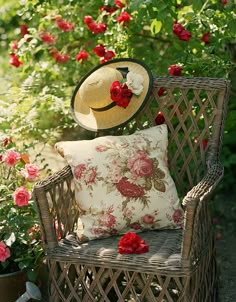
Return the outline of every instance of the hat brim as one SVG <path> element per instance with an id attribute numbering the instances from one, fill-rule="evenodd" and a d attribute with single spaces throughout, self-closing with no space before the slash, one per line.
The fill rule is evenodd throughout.
<path id="1" fill-rule="evenodd" d="M 93 69 L 83 77 L 77 85 L 73 93 L 71 100 L 71 108 L 73 117 L 78 124 L 82 127 L 88 130 L 93 131 L 113 129 L 121 127 L 130 121 L 140 112 L 141 112 L 149 98 L 152 89 L 153 81 L 153 77 L 151 72 L 147 66 L 142 62 L 135 59 L 127 58 L 121 59 L 115 59 L 111 61 L 108 61 L 98 66 Z M 143 76 L 144 81 L 143 84 L 143 90 L 139 96 L 133 95 L 128 106 L 126 108 L 115 106 L 104 111 L 95 111 L 88 107 L 81 99 L 80 95 L 79 90 L 84 81 L 93 73 L 97 70 L 104 67 L 109 65 L 110 68 L 127 68 L 132 71 Z"/>

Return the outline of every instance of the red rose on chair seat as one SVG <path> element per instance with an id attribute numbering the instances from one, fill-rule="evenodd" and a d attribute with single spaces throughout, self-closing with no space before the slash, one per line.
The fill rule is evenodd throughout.
<path id="1" fill-rule="evenodd" d="M 122 236 L 118 244 L 118 249 L 119 253 L 124 254 L 140 254 L 145 253 L 149 251 L 149 247 L 145 242 L 145 241 L 140 238 L 136 233 L 129 232 Z"/>
<path id="2" fill-rule="evenodd" d="M 131 183 L 125 177 L 123 178 L 122 178 L 116 186 L 118 190 L 123 196 L 128 197 L 133 197 L 135 198 L 140 197 L 144 195 L 144 191 L 142 187 Z"/>

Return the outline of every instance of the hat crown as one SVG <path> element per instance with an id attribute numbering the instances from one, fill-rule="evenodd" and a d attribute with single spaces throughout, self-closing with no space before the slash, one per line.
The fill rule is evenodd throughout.
<path id="1" fill-rule="evenodd" d="M 85 80 L 81 86 L 79 91 L 80 95 L 81 101 L 87 104 L 91 108 L 100 108 L 105 106 L 111 103 L 112 101 L 110 97 L 110 90 L 111 84 L 115 81 L 120 81 L 122 78 L 122 74 L 116 69 L 108 67 L 106 67 L 97 70 L 93 73 Z"/>

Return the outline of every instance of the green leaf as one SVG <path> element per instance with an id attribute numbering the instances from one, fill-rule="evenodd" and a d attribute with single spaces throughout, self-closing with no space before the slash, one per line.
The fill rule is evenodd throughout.
<path id="1" fill-rule="evenodd" d="M 152 33 L 152 34 L 156 34 L 159 33 L 162 27 L 162 22 L 155 19 L 156 20 L 153 20 L 151 24 L 150 29 Z"/>

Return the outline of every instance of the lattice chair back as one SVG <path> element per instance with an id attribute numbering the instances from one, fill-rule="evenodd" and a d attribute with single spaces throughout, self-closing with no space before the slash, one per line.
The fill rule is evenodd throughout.
<path id="1" fill-rule="evenodd" d="M 114 134 L 131 133 L 138 129 L 142 129 L 163 123 L 167 124 L 169 131 L 169 152 L 168 156 L 169 162 L 169 167 L 176 184 L 179 193 L 182 197 L 195 185 L 200 181 L 206 172 L 207 167 L 218 161 L 221 149 L 222 142 L 224 118 L 227 105 L 225 102 L 229 88 L 227 82 L 221 79 L 201 78 L 163 77 L 155 78 L 152 94 L 146 106 L 141 114 L 128 125 L 122 129 L 118 129 Z M 99 136 L 105 133 L 98 133 Z"/>

